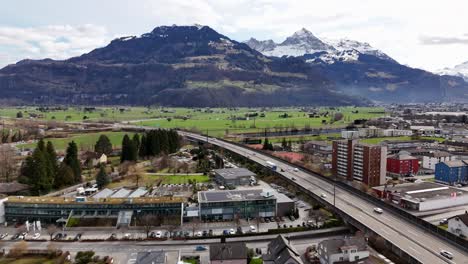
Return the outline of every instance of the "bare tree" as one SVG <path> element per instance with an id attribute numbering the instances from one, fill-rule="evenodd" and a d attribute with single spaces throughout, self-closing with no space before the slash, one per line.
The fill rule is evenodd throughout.
<path id="1" fill-rule="evenodd" d="M 49 234 L 50 238 L 51 241 L 53 237 L 53 236 L 58 229 L 56 225 L 52 224 L 50 225 L 48 225 L 47 228 L 47 233 Z"/>
<path id="2" fill-rule="evenodd" d="M 318 227 L 318 223 L 326 219 L 326 214 L 323 210 L 319 209 L 317 210 L 309 210 L 309 218 L 313 219 L 315 222 L 316 227 Z"/>
<path id="3" fill-rule="evenodd" d="M 201 222 L 199 218 L 195 218 L 189 223 L 191 224 L 189 224 L 192 229 L 192 236 L 195 236 L 195 233 L 199 228 L 201 224 Z"/>
<path id="4" fill-rule="evenodd" d="M 0 181 L 10 182 L 17 174 L 17 167 L 16 165 L 14 149 L 9 145 L 1 145 L 0 148 Z"/>
<path id="5" fill-rule="evenodd" d="M 143 226 L 146 233 L 146 236 L 148 239 L 149 235 L 149 234 L 153 227 L 155 222 L 156 217 L 155 216 L 150 214 L 145 214 L 141 219 L 141 223 Z"/>

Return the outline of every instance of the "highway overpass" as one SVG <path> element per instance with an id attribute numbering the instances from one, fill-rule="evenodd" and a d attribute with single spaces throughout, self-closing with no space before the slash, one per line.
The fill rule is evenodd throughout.
<path id="1" fill-rule="evenodd" d="M 384 214 L 377 214 L 373 210 L 377 205 L 340 185 L 336 185 L 336 202 L 335 206 L 337 211 L 345 215 L 345 219 L 351 223 L 360 223 L 356 226 L 360 228 L 365 228 L 379 235 L 398 249 L 401 250 L 400 255 L 405 257 L 408 262 L 417 263 L 427 263 L 431 264 L 442 263 L 468 263 L 468 250 L 449 242 L 445 239 L 438 236 L 418 225 L 406 220 L 398 214 L 389 210 L 384 210 Z M 333 199 L 334 186 L 333 182 L 327 181 L 320 176 L 304 170 L 294 171 L 294 167 L 290 163 L 276 159 L 274 161 L 278 166 L 278 173 L 292 183 L 302 188 L 302 190 L 319 198 L 333 206 Z M 189 138 L 200 141 L 207 141 L 212 144 L 243 156 L 253 161 L 263 165 L 269 160 L 271 161 L 272 157 L 240 145 L 201 135 L 187 132 L 179 131 L 180 134 Z M 453 260 L 449 260 L 440 255 L 440 250 L 446 250 L 452 253 L 454 256 Z M 327 194 L 325 198 L 320 197 L 323 194 Z M 280 168 L 285 171 L 281 172 Z"/>

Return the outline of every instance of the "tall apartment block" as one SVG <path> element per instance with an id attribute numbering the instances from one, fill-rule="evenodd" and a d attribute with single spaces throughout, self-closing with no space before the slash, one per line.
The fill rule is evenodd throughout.
<path id="1" fill-rule="evenodd" d="M 333 142 L 332 163 L 332 170 L 335 175 L 351 180 L 359 181 L 371 187 L 381 185 L 385 183 L 386 170 L 387 150 L 386 146 L 364 144 L 360 143 L 356 140 L 342 140 Z"/>

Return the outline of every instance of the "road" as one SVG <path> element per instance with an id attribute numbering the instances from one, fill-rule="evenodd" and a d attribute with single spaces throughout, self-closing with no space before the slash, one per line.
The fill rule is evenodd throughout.
<path id="1" fill-rule="evenodd" d="M 336 185 L 336 207 L 395 245 L 408 254 L 412 256 L 421 263 L 468 263 L 468 253 L 458 248 L 430 233 L 418 226 L 408 222 L 391 212 L 386 212 L 379 214 L 372 212 L 375 205 L 344 189 Z M 324 199 L 333 204 L 333 184 L 322 179 L 317 175 L 301 171 L 294 171 L 294 168 L 283 162 L 275 161 L 278 167 L 285 171 L 280 173 L 285 177 L 291 180 L 294 178 L 296 183 L 306 188 L 319 196 L 325 193 L 326 197 Z M 272 159 L 267 156 L 237 145 L 192 133 L 184 132 L 179 132 L 180 134 L 193 139 L 205 141 L 208 139 L 209 143 L 229 150 L 246 157 L 253 161 L 263 164 L 267 161 Z M 440 255 L 440 250 L 447 250 L 454 255 L 453 260 L 448 260 Z"/>

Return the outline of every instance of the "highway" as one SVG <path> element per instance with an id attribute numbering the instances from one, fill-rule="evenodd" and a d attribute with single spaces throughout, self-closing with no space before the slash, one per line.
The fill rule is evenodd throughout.
<path id="1" fill-rule="evenodd" d="M 422 228 L 403 219 L 395 213 L 384 211 L 383 214 L 378 214 L 373 211 L 375 205 L 348 191 L 336 185 L 336 207 L 354 219 L 361 223 L 398 247 L 403 251 L 412 256 L 419 262 L 432 264 L 439 263 L 468 263 L 468 252 L 460 249 L 432 234 L 427 232 Z M 333 205 L 333 184 L 322 179 L 317 175 L 302 171 L 294 171 L 294 168 L 283 162 L 275 160 L 274 161 L 278 167 L 278 172 L 288 179 L 293 180 L 298 184 L 309 190 L 318 196 L 326 194 L 325 200 Z M 271 158 L 255 151 L 213 138 L 191 133 L 179 131 L 179 134 L 194 139 L 208 142 L 246 157 L 251 160 L 264 165 Z M 451 261 L 440 255 L 440 250 L 446 250 L 452 253 L 454 257 Z M 285 171 L 281 172 L 280 168 Z"/>

